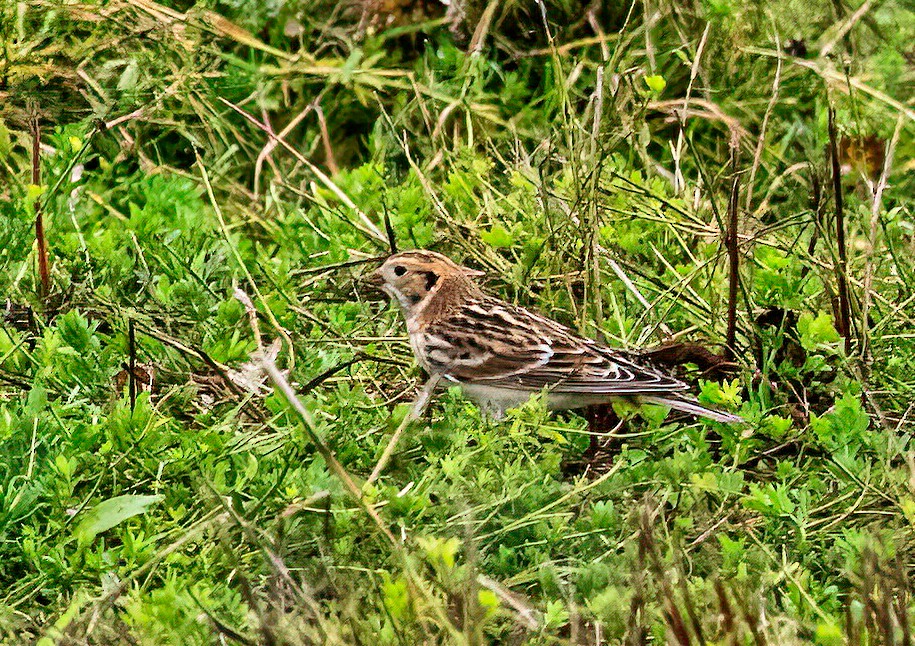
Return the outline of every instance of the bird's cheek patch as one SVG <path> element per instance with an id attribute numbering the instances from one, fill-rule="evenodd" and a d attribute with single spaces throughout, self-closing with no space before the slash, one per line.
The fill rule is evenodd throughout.
<path id="1" fill-rule="evenodd" d="M 437 284 L 439 277 L 437 274 L 431 271 L 424 272 L 425 278 L 425 285 L 426 291 L 429 291 Z"/>

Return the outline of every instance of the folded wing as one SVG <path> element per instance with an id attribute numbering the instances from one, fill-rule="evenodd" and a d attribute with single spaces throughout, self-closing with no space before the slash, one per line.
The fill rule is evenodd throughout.
<path id="1" fill-rule="evenodd" d="M 555 392 L 616 395 L 620 396 L 678 392 L 689 388 L 686 384 L 650 367 L 639 365 L 623 354 L 577 335 L 563 325 L 523 309 L 492 298 L 465 305 L 453 315 L 428 325 L 425 332 L 426 358 L 429 368 L 457 381 L 528 390 L 538 390 L 547 387 Z"/>

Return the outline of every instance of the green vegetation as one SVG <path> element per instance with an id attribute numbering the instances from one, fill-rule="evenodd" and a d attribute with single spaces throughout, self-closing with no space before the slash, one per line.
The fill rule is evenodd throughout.
<path id="1" fill-rule="evenodd" d="M 910 643 L 915 542 L 915 426 L 915 12 L 910 0 L 812 0 L 603 3 L 452 0 L 448 10 L 436 0 L 120 1 L 0 1 L 0 487 L 0 631 L 3 643 L 524 644 L 844 644 Z M 439 392 L 423 419 L 408 428 L 381 477 L 369 478 L 421 382 L 398 314 L 359 281 L 389 250 L 389 228 L 399 248 L 431 247 L 488 273 L 487 288 L 617 346 L 643 350 L 672 338 L 726 357 L 731 262 L 738 262 L 733 362 L 707 373 L 695 355 L 678 367 L 706 403 L 740 412 L 748 428 L 645 413 L 633 416 L 607 442 L 599 425 L 575 414 L 548 415 L 535 400 L 496 424 L 451 390 Z M 306 410 L 298 413 L 258 368 L 258 340 L 297 391 Z M 730 218 L 737 217 L 737 248 L 727 245 Z M 46 241 L 36 241 L 35 214 L 43 215 Z M 346 474 L 321 456 L 324 442 Z M 588 449 L 595 432 L 607 446 Z"/>

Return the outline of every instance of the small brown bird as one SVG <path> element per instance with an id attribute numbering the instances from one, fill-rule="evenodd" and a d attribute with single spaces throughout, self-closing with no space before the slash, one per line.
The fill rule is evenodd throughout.
<path id="1" fill-rule="evenodd" d="M 473 280 L 484 273 L 458 265 L 440 253 L 415 249 L 390 256 L 372 276 L 381 288 L 399 303 L 405 316 L 410 343 L 420 365 L 431 374 L 459 384 L 466 395 L 497 420 L 508 409 L 522 404 L 533 394 L 546 390 L 547 406 L 552 409 L 571 409 L 623 399 L 668 407 L 721 422 L 732 423 L 743 421 L 740 417 L 704 407 L 684 394 L 689 385 L 652 367 L 639 365 L 631 355 L 582 337 L 558 322 L 485 294 Z"/>

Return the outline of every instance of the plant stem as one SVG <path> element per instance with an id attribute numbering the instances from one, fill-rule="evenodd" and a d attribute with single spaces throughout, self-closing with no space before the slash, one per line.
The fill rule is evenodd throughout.
<path id="1" fill-rule="evenodd" d="M 731 159 L 732 181 L 728 205 L 728 225 L 726 237 L 726 244 L 729 261 L 729 280 L 726 335 L 726 351 L 728 359 L 733 359 L 735 355 L 736 331 L 736 315 L 739 284 L 739 255 L 738 240 L 740 176 L 737 172 L 737 161 L 739 150 L 735 144 L 731 149 Z"/>
<path id="2" fill-rule="evenodd" d="M 849 294 L 847 280 L 847 256 L 840 163 L 839 161 L 835 125 L 835 109 L 830 105 L 828 113 L 828 128 L 833 186 L 836 214 L 836 238 L 838 261 L 836 269 L 837 286 L 839 303 L 838 330 L 844 339 L 844 345 L 846 354 L 850 353 L 851 345 L 851 332 Z"/>
<path id="3" fill-rule="evenodd" d="M 44 228 L 42 201 L 36 197 L 34 202 L 35 220 L 35 231 L 40 283 L 40 297 L 42 301 L 46 300 L 50 292 L 50 280 L 47 247 Z M 31 183 L 36 186 L 40 186 L 40 131 L 39 118 L 36 110 L 31 120 L 32 148 L 32 170 Z"/>

